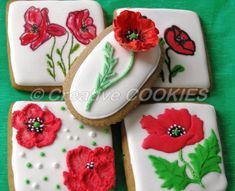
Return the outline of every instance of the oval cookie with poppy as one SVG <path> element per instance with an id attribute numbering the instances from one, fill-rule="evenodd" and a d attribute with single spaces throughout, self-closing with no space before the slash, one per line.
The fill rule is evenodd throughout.
<path id="1" fill-rule="evenodd" d="M 153 82 L 158 78 L 164 58 L 162 52 L 161 47 L 158 43 L 158 30 L 155 25 L 151 20 L 144 17 L 139 12 L 124 11 L 120 16 L 115 19 L 112 26 L 109 27 L 92 42 L 77 59 L 74 63 L 69 74 L 66 79 L 64 85 L 64 92 L 66 104 L 74 116 L 85 123 L 95 126 L 106 126 L 121 121 L 130 111 L 136 107 L 147 92 L 145 88 L 150 88 Z"/>

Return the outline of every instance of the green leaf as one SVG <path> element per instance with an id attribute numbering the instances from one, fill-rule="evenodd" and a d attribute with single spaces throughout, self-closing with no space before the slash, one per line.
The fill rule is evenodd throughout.
<path id="1" fill-rule="evenodd" d="M 55 79 L 55 76 L 52 71 L 48 68 L 47 67 L 47 71 L 52 78 Z"/>
<path id="2" fill-rule="evenodd" d="M 52 62 L 48 60 L 47 63 L 50 68 L 53 68 L 53 63 Z"/>
<path id="3" fill-rule="evenodd" d="M 203 144 L 198 144 L 195 148 L 194 153 L 192 153 L 188 155 L 191 160 L 191 163 L 196 173 L 199 175 L 200 179 L 201 179 L 207 174 L 211 172 L 214 172 L 221 173 L 221 169 L 219 165 L 221 162 L 222 161 L 221 156 L 218 155 L 220 151 L 218 140 L 214 131 L 212 129 L 210 137 L 206 139 L 205 140 Z"/>
<path id="4" fill-rule="evenodd" d="M 61 50 L 57 48 L 56 51 L 56 52 L 60 57 L 62 55 Z"/>
<path id="5" fill-rule="evenodd" d="M 165 40 L 162 38 L 160 38 L 159 44 L 162 46 L 166 45 L 165 44 Z"/>
<path id="6" fill-rule="evenodd" d="M 46 57 L 50 60 L 52 60 L 52 57 L 48 54 L 46 54 Z"/>
<path id="7" fill-rule="evenodd" d="M 181 167 L 179 166 L 178 161 L 170 162 L 165 159 L 151 155 L 149 157 L 155 169 L 155 173 L 158 174 L 159 178 L 164 180 L 164 183 L 160 186 L 163 188 L 171 189 L 175 189 L 175 191 L 179 191 L 184 190 L 187 185 L 193 182 L 192 181 L 187 175 L 186 172 L 186 166 L 184 165 Z"/>
<path id="8" fill-rule="evenodd" d="M 179 73 L 184 71 L 185 70 L 184 66 L 180 65 L 176 65 L 172 68 L 171 73 L 172 77 L 174 77 Z"/>
<path id="9" fill-rule="evenodd" d="M 80 43 L 79 45 L 78 43 L 74 45 L 70 51 L 70 54 L 72 54 L 77 51 L 80 47 Z"/>

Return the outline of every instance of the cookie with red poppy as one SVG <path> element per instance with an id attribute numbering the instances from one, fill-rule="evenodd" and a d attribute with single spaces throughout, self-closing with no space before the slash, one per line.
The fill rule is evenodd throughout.
<path id="1" fill-rule="evenodd" d="M 161 74 L 154 84 L 153 89 L 159 94 L 168 95 L 166 94 L 183 95 L 198 95 L 196 94 L 204 95 L 210 90 L 210 76 L 208 62 L 201 24 L 198 16 L 195 12 L 183 10 L 165 9 L 139 8 L 123 8 L 121 9 L 117 9 L 114 14 L 116 16 L 120 14 L 124 10 L 129 10 L 139 12 L 147 18 L 152 19 L 158 27 L 160 42 L 164 47 L 166 57 Z"/>
<path id="2" fill-rule="evenodd" d="M 178 191 L 182 190 L 189 191 L 195 190 L 200 191 L 207 191 L 216 190 L 225 191 L 227 187 L 227 181 L 224 170 L 222 152 L 215 110 L 213 106 L 207 104 L 191 103 L 158 103 L 156 104 L 143 104 L 125 118 L 123 128 L 123 141 L 124 163 L 127 180 L 128 190 L 132 191 L 137 190 L 148 191 L 146 190 L 171 191 Z"/>
<path id="3" fill-rule="evenodd" d="M 75 59 L 90 43 L 104 28 L 104 18 L 101 6 L 96 1 L 58 1 L 45 1 L 12 1 L 8 4 L 7 11 L 7 19 L 8 49 L 11 78 L 12 85 L 17 89 L 28 91 L 31 91 L 37 88 L 41 88 L 46 91 L 57 89 L 57 90 L 61 89 L 63 82 Z"/>
<path id="4" fill-rule="evenodd" d="M 87 48 L 75 62 L 68 76 L 65 81 L 63 88 L 66 104 L 75 117 L 87 124 L 95 126 L 106 126 L 120 121 L 132 110 L 138 105 L 142 97 L 147 94 L 143 90 L 150 88 L 158 77 L 163 63 L 164 57 L 161 46 L 159 44 L 158 31 L 157 27 L 152 20 L 146 18 L 139 13 L 129 11 L 125 11 L 113 21 L 113 25 L 104 30 Z"/>
<path id="5" fill-rule="evenodd" d="M 97 129 L 93 127 L 85 125 L 73 117 L 68 110 L 64 102 L 31 102 L 21 101 L 13 104 L 10 111 L 9 120 L 9 138 L 8 142 L 9 164 L 9 185 L 10 191 L 28 190 L 29 191 L 38 190 L 42 191 L 49 190 L 74 191 L 86 191 L 90 190 L 105 191 L 115 188 L 115 179 L 114 151 L 112 147 L 112 138 L 111 129 L 108 127 Z"/>

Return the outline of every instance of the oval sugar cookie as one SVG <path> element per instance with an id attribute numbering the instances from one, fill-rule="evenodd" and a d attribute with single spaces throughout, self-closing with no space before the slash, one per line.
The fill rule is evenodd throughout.
<path id="1" fill-rule="evenodd" d="M 85 123 L 95 126 L 106 126 L 120 121 L 133 109 L 140 103 L 140 95 L 142 98 L 144 94 L 142 91 L 147 88 L 150 88 L 153 82 L 157 79 L 161 69 L 163 57 L 160 45 L 157 45 L 147 50 L 137 52 L 136 50 L 131 51 L 116 40 L 116 34 L 111 26 L 109 27 L 89 45 L 78 59 L 74 63 L 69 74 L 66 79 L 64 85 L 64 93 L 66 104 L 73 115 Z"/>

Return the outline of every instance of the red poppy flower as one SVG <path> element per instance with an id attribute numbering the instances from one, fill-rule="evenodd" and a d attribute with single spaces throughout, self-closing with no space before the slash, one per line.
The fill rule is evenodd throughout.
<path id="1" fill-rule="evenodd" d="M 44 8 L 41 10 L 32 6 L 26 12 L 24 16 L 25 22 L 24 29 L 25 27 L 25 32 L 21 35 L 20 39 L 22 45 L 26 45 L 30 44 L 30 49 L 35 50 L 39 47 L 45 42 L 51 38 L 51 36 L 61 36 L 65 34 L 67 30 L 63 27 L 59 25 L 55 24 L 50 24 L 49 22 L 48 13 L 48 9 Z"/>
<path id="2" fill-rule="evenodd" d="M 164 113 L 155 118 L 149 115 L 142 118 L 141 123 L 142 128 L 146 129 L 149 134 L 144 140 L 143 144 L 143 148 L 148 149 L 150 148 L 169 153 L 175 152 L 183 148 L 187 145 L 192 145 L 200 141 L 204 138 L 203 125 L 203 121 L 195 115 L 191 115 L 187 109 L 182 109 L 178 110 L 174 109 L 166 109 Z"/>
<path id="3" fill-rule="evenodd" d="M 70 191 L 89 191 L 87 190 L 105 191 L 109 190 L 113 188 L 115 183 L 115 177 L 114 156 L 114 152 L 112 148 L 107 146 L 103 148 L 99 147 L 93 150 L 90 149 L 84 146 L 80 146 L 75 149 L 68 152 L 67 157 L 67 164 L 69 172 L 63 172 L 64 178 L 64 183 Z"/>
<path id="4" fill-rule="evenodd" d="M 164 37 L 166 42 L 170 47 L 171 49 L 177 53 L 185 55 L 194 55 L 194 54 L 196 50 L 195 42 L 192 40 L 191 39 L 187 33 L 178 27 L 174 25 L 173 26 L 165 30 Z"/>
<path id="5" fill-rule="evenodd" d="M 125 10 L 125 11 L 121 12 L 119 16 L 116 17 L 113 22 L 113 29 L 115 34 L 115 38 L 119 43 L 120 45 L 129 50 L 134 52 L 145 51 L 156 46 L 157 45 L 159 40 L 158 36 L 159 30 L 155 27 L 155 23 L 151 20 L 147 18 L 142 16 L 141 14 L 142 13 Z"/>
<path id="6" fill-rule="evenodd" d="M 12 116 L 12 127 L 13 127 L 18 130 L 17 131 L 16 139 L 20 145 L 29 149 L 34 147 L 35 146 L 39 148 L 49 145 L 53 143 L 59 130 L 61 126 L 61 120 L 55 117 L 53 113 L 51 113 L 48 109 L 42 110 L 38 105 L 34 104 L 28 104 L 20 111 L 15 111 Z"/>
<path id="7" fill-rule="evenodd" d="M 89 10 L 87 9 L 79 11 L 71 12 L 70 12 L 68 17 L 67 20 L 66 24 L 69 29 L 76 39 L 81 43 L 85 45 L 89 44 L 91 40 L 93 40 L 96 36 L 96 27 L 93 23 L 93 19 L 90 16 Z"/>

